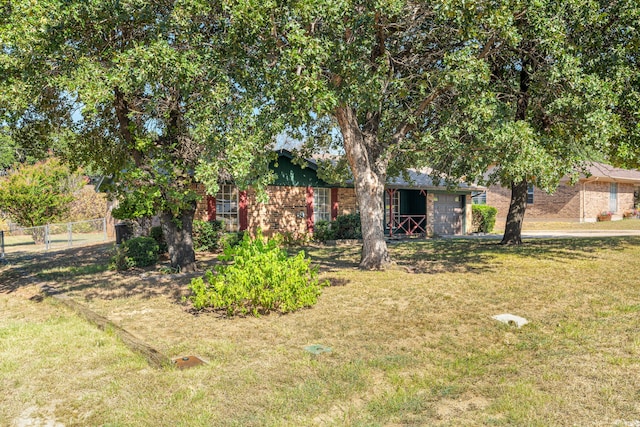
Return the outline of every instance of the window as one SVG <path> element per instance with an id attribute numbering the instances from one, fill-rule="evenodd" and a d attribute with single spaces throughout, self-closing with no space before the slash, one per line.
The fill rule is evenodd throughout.
<path id="1" fill-rule="evenodd" d="M 529 184 L 528 186 L 527 193 L 527 204 L 533 204 L 534 202 L 534 188 L 533 184 Z"/>
<path id="2" fill-rule="evenodd" d="M 314 188 L 313 191 L 314 199 L 313 203 L 314 223 L 324 220 L 329 221 L 331 220 L 331 188 Z"/>
<path id="3" fill-rule="evenodd" d="M 486 205 L 486 193 L 487 192 L 484 191 L 480 192 L 476 192 L 472 193 L 472 204 L 479 205 Z"/>
<path id="4" fill-rule="evenodd" d="M 611 183 L 610 185 L 609 210 L 610 211 L 614 213 L 617 212 L 617 204 L 618 188 L 617 183 Z"/>
<path id="5" fill-rule="evenodd" d="M 219 190 L 215 197 L 216 201 L 216 220 L 223 220 L 226 231 L 238 231 L 239 227 L 238 206 L 238 189 L 233 185 L 224 184 L 220 186 Z"/>

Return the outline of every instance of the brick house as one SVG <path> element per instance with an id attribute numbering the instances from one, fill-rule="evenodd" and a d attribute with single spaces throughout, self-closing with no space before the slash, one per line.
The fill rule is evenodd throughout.
<path id="1" fill-rule="evenodd" d="M 613 220 L 622 219 L 625 212 L 632 212 L 636 205 L 640 186 L 640 171 L 620 169 L 601 163 L 593 163 L 589 168 L 590 176 L 581 176 L 578 182 L 572 186 L 568 178 L 562 180 L 558 188 L 552 195 L 532 186 L 529 189 L 525 221 L 588 222 L 595 222 L 598 215 L 604 212 L 611 212 Z M 498 211 L 496 225 L 500 226 L 505 224 L 509 206 L 511 193 L 510 189 L 495 185 L 489 187 L 486 192 L 486 204 L 496 207 Z"/>
<path id="2" fill-rule="evenodd" d="M 268 203 L 257 202 L 255 190 L 239 191 L 234 184 L 223 184 L 216 195 L 206 195 L 203 187 L 199 187 L 202 197 L 196 212 L 196 218 L 204 220 L 224 220 L 228 231 L 261 229 L 265 235 L 288 232 L 297 235 L 311 234 L 315 223 L 320 220 L 334 220 L 337 216 L 358 212 L 355 191 L 352 185 L 341 186 L 327 183 L 317 176 L 317 164 L 312 160 L 308 160 L 304 168 L 294 163 L 292 153 L 286 150 L 279 150 L 277 162 L 270 165 L 276 176 L 275 181 L 267 187 Z M 485 188 L 462 185 L 451 192 L 444 187 L 434 184 L 426 172 L 411 170 L 409 182 L 399 178 L 390 180 L 386 190 L 385 205 L 385 233 L 390 236 L 407 235 L 431 235 L 465 234 L 471 231 L 471 193 Z"/>

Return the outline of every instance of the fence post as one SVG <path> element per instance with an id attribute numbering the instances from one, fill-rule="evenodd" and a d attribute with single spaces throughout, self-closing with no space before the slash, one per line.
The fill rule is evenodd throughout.
<path id="1" fill-rule="evenodd" d="M 102 221 L 103 223 L 104 241 L 107 241 L 108 238 L 107 231 L 106 217 L 103 217 Z"/>
<path id="2" fill-rule="evenodd" d="M 0 230 L 0 259 L 4 259 L 5 255 L 4 246 L 4 231 Z"/>
<path id="3" fill-rule="evenodd" d="M 49 250 L 49 244 L 50 246 L 49 237 L 49 226 L 47 223 L 44 227 L 45 235 L 44 234 L 45 244 L 45 250 Z"/>
<path id="4" fill-rule="evenodd" d="M 72 223 L 68 223 L 67 225 L 68 237 L 68 246 L 71 247 L 72 245 L 72 238 L 73 240 L 72 231 Z"/>

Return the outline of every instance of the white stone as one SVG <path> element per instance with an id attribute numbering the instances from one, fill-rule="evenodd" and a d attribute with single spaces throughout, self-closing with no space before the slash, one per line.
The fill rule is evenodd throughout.
<path id="1" fill-rule="evenodd" d="M 509 314 L 501 314 L 492 316 L 492 318 L 501 322 L 511 325 L 515 325 L 519 328 L 528 323 L 529 323 L 527 319 L 515 315 Z"/>

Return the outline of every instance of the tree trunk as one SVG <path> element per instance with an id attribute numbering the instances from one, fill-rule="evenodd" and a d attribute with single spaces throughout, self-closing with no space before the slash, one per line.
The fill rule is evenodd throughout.
<path id="1" fill-rule="evenodd" d="M 387 163 L 380 155 L 380 148 L 377 140 L 376 125 L 372 130 L 363 133 L 359 126 L 355 112 L 350 107 L 341 107 L 336 110 L 336 117 L 339 123 L 343 137 L 345 150 L 350 167 L 353 174 L 357 202 L 360 212 L 363 240 L 361 259 L 359 266 L 362 269 L 384 269 L 391 263 L 384 235 L 384 191 L 386 176 Z"/>
<path id="2" fill-rule="evenodd" d="M 509 210 L 506 221 L 505 233 L 501 242 L 502 245 L 518 245 L 522 244 L 521 233 L 527 202 L 527 196 L 528 184 L 526 180 L 523 180 L 518 183 L 512 183 L 512 192 Z"/>
<path id="3" fill-rule="evenodd" d="M 161 223 L 163 234 L 167 244 L 171 267 L 177 269 L 181 272 L 192 272 L 196 270 L 195 255 L 192 233 L 193 222 L 196 207 L 194 202 L 187 209 L 183 210 L 177 219 L 171 212 L 167 211 L 161 213 Z"/>
<path id="4" fill-rule="evenodd" d="M 511 186 L 512 190 L 509 211 L 507 216 L 505 232 L 502 239 L 501 244 L 506 245 L 518 245 L 522 244 L 521 233 L 525 214 L 527 198 L 528 182 L 525 177 L 518 183 L 512 181 Z M 529 65 L 531 61 L 527 58 L 522 58 L 522 66 L 519 75 L 519 90 L 516 109 L 515 120 L 520 121 L 527 120 L 527 111 L 529 100 L 529 95 L 528 91 L 530 86 Z"/>

